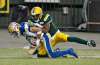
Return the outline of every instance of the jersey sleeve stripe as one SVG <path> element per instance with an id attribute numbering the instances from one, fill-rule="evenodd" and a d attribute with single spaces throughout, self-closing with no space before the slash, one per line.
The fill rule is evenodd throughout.
<path id="1" fill-rule="evenodd" d="M 50 15 L 48 14 L 47 13 L 44 19 L 44 21 L 46 21 Z"/>

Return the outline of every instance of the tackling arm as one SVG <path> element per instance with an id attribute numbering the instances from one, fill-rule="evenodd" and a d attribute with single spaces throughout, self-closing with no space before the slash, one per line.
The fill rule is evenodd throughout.
<path id="1" fill-rule="evenodd" d="M 50 28 L 50 24 L 46 24 L 42 26 L 44 27 L 42 29 L 43 33 L 47 33 L 48 32 Z"/>

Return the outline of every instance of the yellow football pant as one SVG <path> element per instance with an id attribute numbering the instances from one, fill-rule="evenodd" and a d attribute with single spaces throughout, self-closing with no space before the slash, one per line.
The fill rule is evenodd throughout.
<path id="1" fill-rule="evenodd" d="M 56 32 L 54 36 L 52 37 L 51 42 L 52 43 L 50 43 L 53 48 L 57 43 L 58 45 L 58 42 L 66 42 L 68 37 L 70 36 L 64 33 L 59 31 L 60 32 Z M 38 50 L 38 54 L 41 55 L 46 55 L 47 51 L 46 53 L 46 50 L 44 46 L 44 44 L 45 43 L 41 42 L 41 45 L 39 49 Z"/>

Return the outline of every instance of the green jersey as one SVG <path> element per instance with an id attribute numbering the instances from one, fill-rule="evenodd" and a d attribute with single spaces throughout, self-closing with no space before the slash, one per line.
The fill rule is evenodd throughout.
<path id="1" fill-rule="evenodd" d="M 52 21 L 52 17 L 48 14 L 46 13 L 42 15 L 41 19 L 37 20 L 33 20 L 35 19 L 31 16 L 29 17 L 28 22 L 30 26 L 32 26 L 36 23 L 40 24 L 41 25 L 50 24 L 50 28 L 49 33 L 52 35 L 54 35 L 57 31 L 58 30 L 55 26 Z"/>

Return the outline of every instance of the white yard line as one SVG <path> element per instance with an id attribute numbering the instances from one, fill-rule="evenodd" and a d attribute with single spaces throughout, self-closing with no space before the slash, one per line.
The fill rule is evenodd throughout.
<path id="1" fill-rule="evenodd" d="M 96 55 L 98 56 L 79 56 L 79 58 L 100 58 L 100 56 Z"/>
<path id="2" fill-rule="evenodd" d="M 95 59 L 96 58 L 100 58 L 100 56 L 96 55 L 98 56 L 79 56 L 80 60 L 82 58 L 91 58 Z M 27 57 L 23 57 L 19 56 L 20 57 L 12 56 L 1 56 L 0 58 L 25 58 Z"/>

